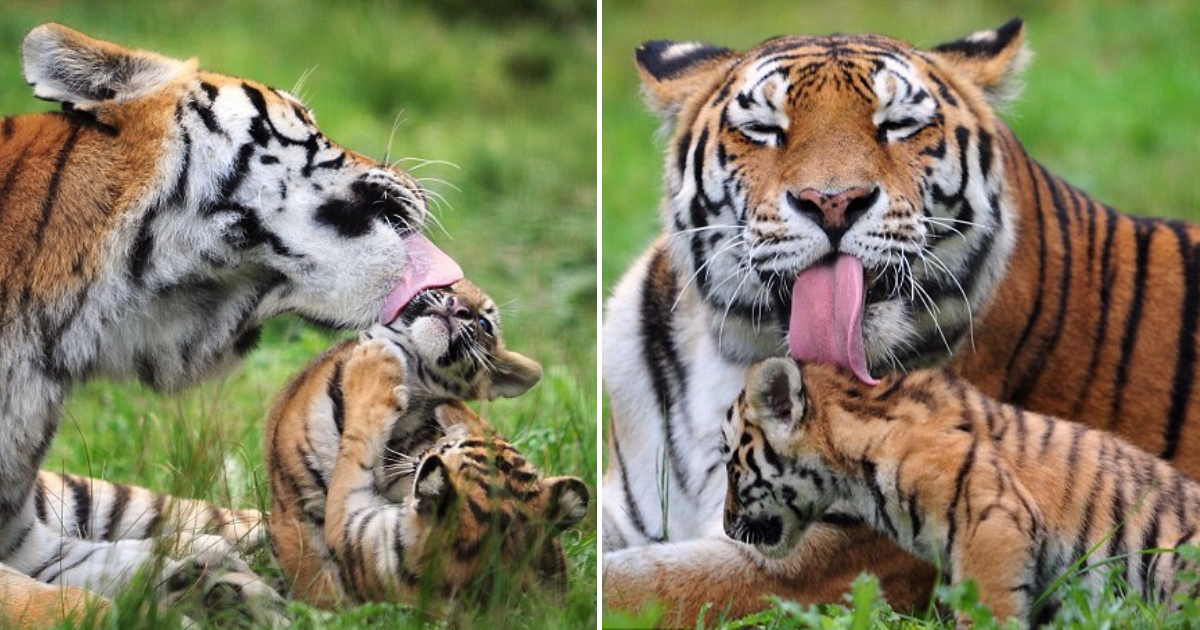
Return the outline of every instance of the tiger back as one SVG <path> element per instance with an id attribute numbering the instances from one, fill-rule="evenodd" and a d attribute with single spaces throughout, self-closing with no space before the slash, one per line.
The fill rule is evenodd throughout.
<path id="1" fill-rule="evenodd" d="M 998 403 L 968 383 L 943 372 L 929 370 L 889 376 L 873 389 L 835 367 L 811 364 L 800 367 L 790 359 L 770 359 L 753 367 L 724 427 L 724 452 L 729 483 L 723 526 L 730 537 L 753 545 L 768 558 L 791 554 L 806 530 L 824 519 L 862 519 L 911 553 L 945 569 L 953 583 L 975 580 L 981 601 L 999 618 L 1039 624 L 1050 621 L 1059 600 L 1052 593 L 1045 608 L 1033 611 L 1034 602 L 1078 562 L 1084 584 L 1097 594 L 1108 585 L 1104 567 L 1115 566 L 1133 592 L 1150 601 L 1173 603 L 1171 596 L 1179 591 L 1195 597 L 1196 583 L 1179 579 L 1182 571 L 1196 568 L 1173 550 L 1200 539 L 1200 486 L 1164 461 L 1107 432 Z"/>
<path id="2" fill-rule="evenodd" d="M 518 396 L 541 379 L 539 364 L 505 348 L 495 304 L 473 284 L 463 280 L 448 288 L 429 290 L 417 296 L 393 323 L 373 327 L 358 339 L 342 343 L 315 360 L 277 399 L 269 419 L 266 448 L 273 509 L 270 524 L 273 546 L 295 595 L 318 607 L 365 600 L 414 601 L 422 588 L 436 587 L 441 597 L 475 579 L 485 567 L 477 563 L 483 539 L 499 541 L 506 555 L 526 555 L 536 560 L 535 572 L 551 583 L 566 583 L 561 547 L 543 524 L 552 516 L 557 528 L 571 526 L 586 510 L 588 491 L 577 478 L 543 479 L 494 429 L 461 401 Z M 440 497 L 421 499 L 418 469 L 428 456 L 435 455 Z M 506 490 L 499 504 L 473 496 L 477 489 L 494 483 Z M 426 542 L 432 529 L 458 533 L 462 540 Z M 495 450 L 490 468 L 479 461 L 479 450 Z M 425 505 L 445 501 L 442 509 L 430 511 Z M 580 506 L 561 513 L 559 508 L 573 501 Z"/>

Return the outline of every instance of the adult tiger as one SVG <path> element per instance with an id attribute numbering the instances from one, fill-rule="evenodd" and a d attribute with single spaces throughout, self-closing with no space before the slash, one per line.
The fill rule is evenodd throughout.
<path id="1" fill-rule="evenodd" d="M 753 362 L 781 354 L 842 364 L 866 381 L 890 369 L 945 364 L 992 397 L 1113 430 L 1194 475 L 1200 473 L 1200 406 L 1193 403 L 1200 293 L 1200 230 L 1186 224 L 1124 216 L 1075 190 L 1031 159 L 992 108 L 1014 94 L 1013 84 L 1026 60 L 1023 22 L 1018 21 L 925 51 L 884 36 L 781 37 L 744 53 L 693 43 L 650 42 L 637 51 L 645 92 L 674 133 L 668 151 L 663 235 L 625 276 L 608 304 L 604 336 L 605 381 L 611 404 L 610 465 L 604 484 L 605 597 L 614 606 L 633 606 L 649 597 L 665 600 L 685 620 L 709 600 L 737 615 L 761 607 L 765 592 L 809 602 L 835 600 L 862 569 L 876 571 L 893 603 L 923 601 L 933 572 L 852 521 L 835 515 L 808 536 L 802 552 L 782 561 L 769 560 L 723 538 L 721 511 L 726 484 L 719 451 L 721 422 Z"/>
<path id="2" fill-rule="evenodd" d="M 261 321 L 287 311 L 337 327 L 364 327 L 377 320 L 390 321 L 412 295 L 429 284 L 448 284 L 442 255 L 419 234 L 427 213 L 425 193 L 409 175 L 332 144 L 317 128 L 309 111 L 295 97 L 251 81 L 197 70 L 195 61 L 179 61 L 97 40 L 52 23 L 32 30 L 23 42 L 24 75 L 37 97 L 62 103 L 63 111 L 0 120 L 0 409 L 0 614 L 6 623 L 39 622 L 89 599 L 80 586 L 110 595 L 153 556 L 146 540 L 115 540 L 123 532 L 145 532 L 141 527 L 88 527 L 74 538 L 39 517 L 38 467 L 58 427 L 63 401 L 74 384 L 93 376 L 135 376 L 156 389 L 171 390 L 192 383 L 239 358 L 254 346 Z M 196 577 L 210 587 L 209 559 L 189 556 L 165 566 L 164 595 L 167 600 L 190 587 L 188 571 L 204 560 Z M 65 603 L 58 589 L 36 581 L 69 586 Z M 111 497 L 129 499 L 115 485 Z M 91 500 L 75 503 L 90 510 Z"/>

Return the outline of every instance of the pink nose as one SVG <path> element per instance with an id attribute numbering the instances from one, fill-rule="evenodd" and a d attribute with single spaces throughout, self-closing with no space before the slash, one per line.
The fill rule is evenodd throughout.
<path id="1" fill-rule="evenodd" d="M 455 318 L 465 320 L 469 320 L 472 316 L 471 310 L 463 300 L 457 296 L 450 296 L 447 301 L 447 310 L 450 315 Z"/>
<path id="2" fill-rule="evenodd" d="M 878 187 L 869 190 L 861 187 L 852 187 L 833 193 L 825 193 L 812 188 L 804 188 L 798 196 L 789 192 L 787 196 L 792 206 L 802 214 L 810 218 L 826 231 L 834 230 L 843 231 L 864 214 L 874 203 L 878 196 Z"/>

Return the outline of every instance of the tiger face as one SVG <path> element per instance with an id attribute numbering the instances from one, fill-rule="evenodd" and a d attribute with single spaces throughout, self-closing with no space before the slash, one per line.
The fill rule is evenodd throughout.
<path id="1" fill-rule="evenodd" d="M 1015 212 L 1008 200 L 998 136 L 1005 133 L 990 107 L 1005 97 L 1025 58 L 1022 23 L 1016 21 L 928 51 L 883 36 L 780 37 L 744 53 L 694 43 L 650 42 L 637 51 L 645 91 L 675 135 L 668 151 L 664 219 L 671 258 L 710 307 L 719 345 L 729 358 L 745 362 L 778 353 L 785 344 L 793 358 L 843 364 L 869 383 L 873 372 L 946 359 L 971 332 L 971 322 L 987 304 L 1013 248 Z"/>
<path id="2" fill-rule="evenodd" d="M 542 371 L 538 362 L 505 348 L 498 309 L 493 300 L 469 280 L 461 280 L 451 286 L 428 289 L 417 295 L 393 322 L 373 327 L 366 336 L 391 340 L 398 345 L 408 361 L 408 387 L 415 395 L 444 400 L 469 400 L 520 396 L 540 380 Z"/>
<path id="3" fill-rule="evenodd" d="M 262 320 L 289 311 L 326 326 L 359 328 L 391 320 L 419 290 L 461 279 L 461 270 L 419 233 L 427 219 L 427 194 L 410 175 L 335 144 L 318 128 L 312 112 L 294 96 L 254 81 L 198 70 L 195 60 L 181 61 L 96 40 L 58 24 L 35 28 L 23 42 L 24 74 L 36 97 L 61 103 L 66 113 L 11 119 L 5 123 L 5 150 L 27 163 L 59 161 L 55 181 L 63 209 L 53 213 L 35 236 L 55 241 L 57 254 L 31 269 L 9 271 L 33 276 L 32 303 L 66 308 L 69 302 L 51 292 L 94 286 L 78 292 L 77 303 L 48 319 L 61 330 L 61 343 L 47 351 L 47 363 L 77 379 L 96 369 L 115 376 L 135 371 L 152 386 L 171 388 L 195 381 L 204 371 L 251 348 Z M 60 151 L 45 156 L 46 148 L 21 137 L 51 137 L 51 126 L 66 139 Z M 41 212 L 42 196 L 31 196 L 30 212 Z M 25 224 L 13 220 L 19 238 Z M 38 124 L 48 129 L 23 135 Z"/>
<path id="4" fill-rule="evenodd" d="M 773 358 L 756 365 L 748 374 L 746 389 L 730 409 L 724 424 L 722 452 L 728 476 L 724 523 L 726 534 L 732 539 L 753 545 L 767 557 L 783 558 L 797 547 L 803 533 L 826 513 L 837 499 L 838 477 L 829 466 L 828 433 L 822 425 L 820 409 L 810 401 L 804 389 L 800 370 L 791 359 Z"/>
<path id="5" fill-rule="evenodd" d="M 566 588 L 567 570 L 561 545 L 554 537 L 586 516 L 589 494 L 586 485 L 576 477 L 543 477 L 503 438 L 451 435 L 432 445 L 420 458 L 413 480 L 413 490 L 404 503 L 409 526 L 403 533 L 408 554 L 419 563 L 414 572 L 429 584 L 451 593 L 470 586 L 478 596 L 489 596 L 489 588 L 504 580 L 510 587 L 530 581 Z"/>

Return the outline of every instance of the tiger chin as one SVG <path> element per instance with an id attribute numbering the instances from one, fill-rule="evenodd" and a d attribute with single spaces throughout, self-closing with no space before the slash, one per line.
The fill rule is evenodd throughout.
<path id="1" fill-rule="evenodd" d="M 887 377 L 876 387 L 864 386 L 854 375 L 835 367 L 777 358 L 761 362 L 748 372 L 745 391 L 735 403 L 724 426 L 723 452 L 729 481 L 724 520 L 727 535 L 775 558 L 793 552 L 805 531 L 832 512 L 859 518 L 915 556 L 944 568 L 951 583 L 975 580 L 981 600 L 1002 622 L 1011 618 L 1036 627 L 1051 621 L 1062 593 L 1050 592 L 1059 577 L 1077 571 L 1095 596 L 1109 587 L 1103 567 L 1112 566 L 1121 572 L 1129 589 L 1147 601 L 1177 605 L 1174 593 L 1194 594 L 1195 583 L 1181 579 L 1181 573 L 1198 568 L 1174 550 L 1200 541 L 1200 486 L 1162 460 L 1109 433 L 1000 403 L 946 372 L 925 370 Z M 1032 605 L 1046 593 L 1046 606 L 1035 611 Z"/>
<path id="2" fill-rule="evenodd" d="M 100 610 L 146 566 L 158 572 L 162 602 L 188 597 L 221 602 L 225 591 L 258 601 L 243 610 L 261 624 L 284 623 L 283 602 L 232 550 L 257 540 L 258 511 L 227 511 L 117 484 L 37 471 L 61 421 L 63 405 L 74 386 L 93 378 L 137 378 L 156 390 L 175 391 L 223 370 L 253 349 L 264 320 L 286 312 L 338 328 L 359 328 L 389 320 L 420 289 L 459 278 L 421 232 L 427 216 L 427 194 L 410 175 L 340 146 L 321 132 L 308 108 L 292 95 L 248 79 L 201 70 L 195 60 L 178 60 L 92 38 L 62 25 L 48 24 L 32 29 L 21 43 L 23 74 L 35 97 L 58 104 L 60 111 L 0 118 L 0 373 L 0 542 L 0 614 L 13 625 L 49 623 L 88 607 Z M 165 560 L 155 549 L 176 547 Z"/>
<path id="3" fill-rule="evenodd" d="M 543 477 L 517 450 L 461 401 L 520 396 L 539 381 L 542 369 L 535 361 L 505 348 L 495 303 L 465 279 L 451 286 L 423 291 L 391 323 L 378 325 L 316 359 L 276 401 L 270 416 L 265 447 L 273 507 L 270 520 L 272 544 L 294 596 L 318 607 L 334 607 L 368 600 L 439 606 L 458 597 L 491 598 L 495 587 L 540 584 L 558 592 L 566 588 L 567 566 L 557 535 L 585 517 L 589 498 L 587 487 L 577 477 Z"/>

